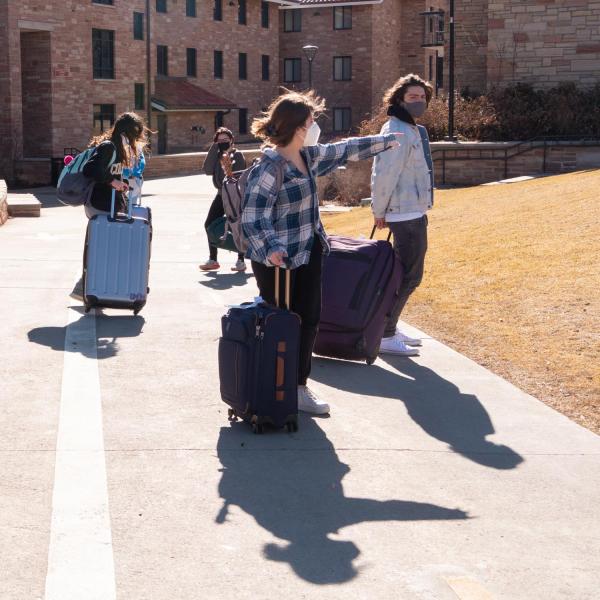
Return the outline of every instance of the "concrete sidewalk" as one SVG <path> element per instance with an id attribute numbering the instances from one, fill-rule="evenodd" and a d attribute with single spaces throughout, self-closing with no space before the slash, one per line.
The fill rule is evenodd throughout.
<path id="1" fill-rule="evenodd" d="M 145 182 L 145 201 L 153 207 L 154 231 L 149 302 L 140 315 L 111 310 L 85 317 L 66 296 L 80 267 L 85 221 L 81 210 L 60 206 L 42 193 L 42 218 L 11 220 L 0 231 L 1 378 L 0 445 L 3 479 L 0 489 L 0 598 L 10 600 L 44 598 L 49 568 L 73 575 L 53 580 L 61 600 L 154 600 L 324 598 L 450 600 L 591 599 L 597 597 L 600 580 L 600 438 L 447 347 L 413 329 L 408 330 L 425 338 L 420 358 L 380 358 L 373 366 L 315 357 L 312 376 L 314 389 L 332 404 L 331 418 L 301 417 L 298 433 L 273 432 L 257 437 L 242 423 L 230 425 L 218 391 L 217 343 L 224 306 L 252 298 L 256 293 L 253 276 L 228 271 L 236 257 L 222 252 L 220 273 L 199 273 L 197 266 L 207 255 L 202 225 L 213 193 L 208 177 L 199 176 Z M 99 395 L 108 520 L 103 549 L 110 552 L 112 568 L 94 572 L 94 586 L 83 576 L 86 539 L 64 539 L 74 563 L 64 563 L 48 550 L 57 536 L 57 441 L 64 435 L 65 401 L 68 384 L 85 398 Z M 70 482 L 74 496 L 96 479 L 91 455 L 72 447 L 69 456 L 75 467 L 89 471 Z M 97 515 L 92 511 L 78 515 L 77 530 L 84 530 Z M 63 367 L 74 362 L 87 372 L 78 377 Z M 84 413 L 83 428 L 95 417 Z"/>

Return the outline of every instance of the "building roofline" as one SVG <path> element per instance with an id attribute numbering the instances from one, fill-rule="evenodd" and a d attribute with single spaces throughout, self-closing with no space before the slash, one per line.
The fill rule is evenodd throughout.
<path id="1" fill-rule="evenodd" d="M 348 0 L 316 0 L 312 1 L 298 0 L 267 0 L 270 2 L 279 5 L 279 10 L 300 9 L 320 8 L 365 5 L 373 5 L 382 4 L 384 0 L 358 0 L 354 1 Z"/>

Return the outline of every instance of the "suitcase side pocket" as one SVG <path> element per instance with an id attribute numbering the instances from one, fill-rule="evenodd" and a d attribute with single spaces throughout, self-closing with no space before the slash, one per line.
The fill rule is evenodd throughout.
<path id="1" fill-rule="evenodd" d="M 223 400 L 242 415 L 250 410 L 250 391 L 248 388 L 248 378 L 250 354 L 247 347 L 242 343 L 225 338 L 220 338 L 218 351 L 219 355 L 219 364 L 220 392 Z"/>

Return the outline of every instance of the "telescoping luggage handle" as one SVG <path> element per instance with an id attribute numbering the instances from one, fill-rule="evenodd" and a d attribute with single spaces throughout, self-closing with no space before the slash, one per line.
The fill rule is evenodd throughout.
<path id="1" fill-rule="evenodd" d="M 117 220 L 116 215 L 115 209 L 116 197 L 116 190 L 112 187 L 111 198 L 111 210 L 110 215 L 113 220 Z M 129 194 L 127 204 L 128 208 L 127 219 L 129 222 L 132 218 L 132 205 Z"/>
<path id="2" fill-rule="evenodd" d="M 290 310 L 290 286 L 291 274 L 289 269 L 285 269 L 285 306 L 288 311 Z M 275 298 L 276 306 L 280 309 L 280 267 L 275 267 Z"/>
<path id="3" fill-rule="evenodd" d="M 373 226 L 372 233 L 371 231 L 370 239 L 373 239 L 376 231 L 376 226 Z M 387 238 L 388 243 L 389 242 L 391 238 L 392 234 L 391 230 L 389 230 Z"/>

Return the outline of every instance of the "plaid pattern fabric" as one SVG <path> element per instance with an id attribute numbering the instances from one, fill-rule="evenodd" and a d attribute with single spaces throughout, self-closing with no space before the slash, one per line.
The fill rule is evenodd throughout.
<path id="1" fill-rule="evenodd" d="M 296 268 L 309 262 L 311 249 L 315 233 L 321 242 L 325 253 L 330 252 L 327 237 L 320 219 L 316 181 L 316 177 L 325 175 L 347 162 L 367 159 L 389 148 L 399 138 L 394 134 L 387 134 L 348 139 L 337 143 L 306 147 L 300 150 L 309 168 L 310 177 L 306 177 L 291 163 L 287 161 L 281 190 L 274 190 L 275 180 L 275 160 L 286 160 L 273 149 L 264 149 L 262 160 L 254 167 L 248 177 L 242 215 L 242 227 L 249 244 L 247 258 L 270 266 L 267 256 L 273 252 L 280 251 L 287 253 L 286 267 Z"/>

